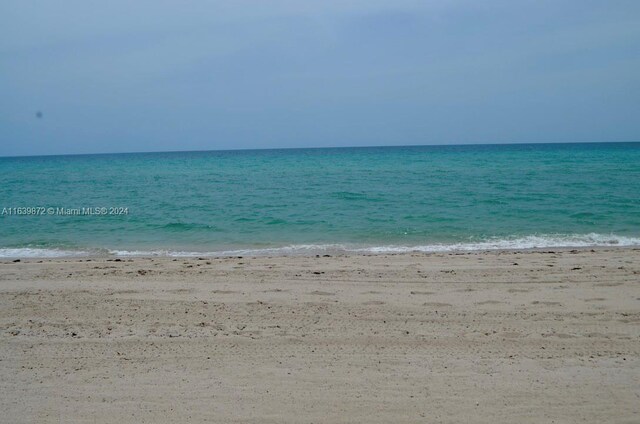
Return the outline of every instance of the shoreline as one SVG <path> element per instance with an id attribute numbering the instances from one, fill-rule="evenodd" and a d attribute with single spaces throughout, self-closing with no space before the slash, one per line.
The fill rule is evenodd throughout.
<path id="1" fill-rule="evenodd" d="M 587 248 L 510 251 L 382 254 L 329 256 L 229 257 L 211 258 L 109 257 L 0 260 L 0 406 L 9 422 L 242 422 L 263 423 L 334 422 L 401 423 L 442 422 L 519 423 L 557 422 L 637 422 L 640 412 L 640 247 Z"/>
<path id="2" fill-rule="evenodd" d="M 73 251 L 59 249 L 5 248 L 0 250 L 30 250 L 28 251 L 39 250 L 58 252 L 60 255 L 47 256 L 30 255 L 26 256 L 17 254 L 0 256 L 0 262 L 8 262 L 17 259 L 24 261 L 33 260 L 116 259 L 145 259 L 149 258 L 186 259 L 191 259 L 199 257 L 216 258 L 231 258 L 239 256 L 254 258 L 279 258 L 314 257 L 328 255 L 332 257 L 367 256 L 421 255 L 474 254 L 544 252 L 589 251 L 616 250 L 625 249 L 640 250 L 640 244 L 630 244 L 626 245 L 607 245 L 520 247 L 465 249 L 445 248 L 432 250 L 415 248 L 408 246 L 392 246 L 346 249 L 335 249 L 322 247 L 304 248 L 298 247 L 308 245 L 296 245 L 274 248 L 254 249 L 250 248 L 225 251 L 173 251 L 169 250 L 147 251 L 126 251 L 110 249 L 106 252 L 97 253 L 96 251 L 83 250 Z M 255 254 L 261 251 L 265 253 Z M 70 252 L 66 256 L 64 252 Z M 117 252 L 129 252 L 125 254 Z"/>
<path id="3" fill-rule="evenodd" d="M 465 249 L 428 251 L 418 250 L 396 251 L 367 251 L 345 250 L 335 251 L 327 250 L 322 252 L 302 253 L 262 254 L 243 253 L 225 254 L 216 254 L 219 252 L 177 252 L 173 254 L 160 253 L 156 254 L 122 254 L 112 253 L 96 254 L 88 252 L 84 255 L 54 256 L 0 256 L 0 263 L 19 262 L 27 262 L 38 261 L 45 262 L 58 260 L 67 262 L 77 260 L 81 262 L 88 260 L 111 260 L 118 259 L 122 260 L 147 259 L 172 260 L 205 258 L 210 259 L 231 259 L 240 257 L 249 259 L 272 258 L 310 258 L 327 257 L 344 258 L 365 256 L 370 257 L 408 256 L 432 256 L 509 254 L 514 253 L 524 254 L 529 253 L 565 253 L 614 251 L 623 250 L 635 250 L 640 251 L 640 243 L 639 245 L 607 246 L 561 246 L 485 249 L 469 250 Z M 242 249 L 237 252 L 244 252 Z"/>

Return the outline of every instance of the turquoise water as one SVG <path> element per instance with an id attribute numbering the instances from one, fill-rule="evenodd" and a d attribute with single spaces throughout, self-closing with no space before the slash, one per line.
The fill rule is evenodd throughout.
<path id="1" fill-rule="evenodd" d="M 0 256 L 48 256 L 104 253 L 125 254 L 308 254 L 329 251 L 357 251 L 374 252 L 419 250 L 423 251 L 601 245 L 640 245 L 640 143 L 600 143 L 592 144 L 545 144 L 224 151 L 0 158 Z M 58 210 L 87 208 L 104 214 L 63 214 Z"/>

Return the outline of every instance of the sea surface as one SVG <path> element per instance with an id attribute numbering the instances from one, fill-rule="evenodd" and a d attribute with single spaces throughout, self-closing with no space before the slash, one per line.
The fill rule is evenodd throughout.
<path id="1" fill-rule="evenodd" d="M 0 158 L 0 257 L 40 257 L 97 255 L 287 255 L 338 252 L 387 252 L 471 250 L 640 245 L 640 143 L 593 143 L 297 149 L 115 154 Z"/>

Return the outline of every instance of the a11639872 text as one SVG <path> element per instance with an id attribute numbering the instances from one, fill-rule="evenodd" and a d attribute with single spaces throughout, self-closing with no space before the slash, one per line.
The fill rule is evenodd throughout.
<path id="1" fill-rule="evenodd" d="M 5 216 L 100 216 L 129 215 L 129 207 L 113 206 L 81 207 L 41 206 L 20 206 L 18 207 L 4 207 L 0 208 L 0 215 Z"/>

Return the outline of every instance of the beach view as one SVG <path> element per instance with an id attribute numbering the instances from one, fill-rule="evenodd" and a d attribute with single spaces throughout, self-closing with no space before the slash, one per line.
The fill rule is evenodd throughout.
<path id="1" fill-rule="evenodd" d="M 224 3 L 215 2 L 90 5 L 79 1 L 57 6 L 11 2 L 0 6 L 0 87 L 5 94 L 0 106 L 0 399 L 1 421 L 11 423 L 605 423 L 640 422 L 640 141 L 638 55 L 640 7 L 628 1 L 611 8 L 596 2 L 517 3 L 429 2 Z"/>

